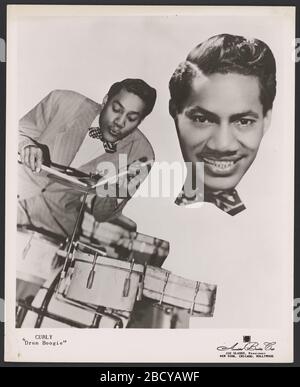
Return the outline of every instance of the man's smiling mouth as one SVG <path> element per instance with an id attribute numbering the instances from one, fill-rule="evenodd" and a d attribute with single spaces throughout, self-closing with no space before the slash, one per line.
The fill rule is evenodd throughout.
<path id="1" fill-rule="evenodd" d="M 235 168 L 236 164 L 241 158 L 238 158 L 234 160 L 219 160 L 202 157 L 201 159 L 205 164 L 212 172 L 219 173 L 228 173 L 232 171 Z"/>

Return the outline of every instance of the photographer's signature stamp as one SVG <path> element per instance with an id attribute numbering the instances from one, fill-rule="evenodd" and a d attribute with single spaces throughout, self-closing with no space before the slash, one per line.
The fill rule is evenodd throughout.
<path id="1" fill-rule="evenodd" d="M 242 342 L 236 342 L 231 345 L 223 345 L 216 348 L 220 353 L 220 358 L 274 358 L 274 352 L 276 348 L 276 341 L 267 341 L 261 342 L 251 339 L 251 336 L 243 336 Z"/>

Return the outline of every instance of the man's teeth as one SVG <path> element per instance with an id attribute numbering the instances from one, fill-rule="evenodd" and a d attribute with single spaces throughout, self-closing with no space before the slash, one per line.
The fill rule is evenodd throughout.
<path id="1" fill-rule="evenodd" d="M 216 168 L 222 170 L 230 169 L 234 164 L 236 162 L 232 161 L 220 161 L 203 158 L 203 161 L 208 164 L 211 165 Z"/>

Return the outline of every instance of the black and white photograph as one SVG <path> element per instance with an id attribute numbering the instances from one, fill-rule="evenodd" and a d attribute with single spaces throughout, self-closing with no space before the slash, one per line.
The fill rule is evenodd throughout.
<path id="1" fill-rule="evenodd" d="M 142 362 L 165 361 L 288 363 L 293 361 L 293 284 L 295 63 L 292 50 L 295 37 L 295 7 L 155 6 L 9 5 L 7 9 L 7 82 L 6 155 L 5 356 L 7 361 L 46 362 Z"/>

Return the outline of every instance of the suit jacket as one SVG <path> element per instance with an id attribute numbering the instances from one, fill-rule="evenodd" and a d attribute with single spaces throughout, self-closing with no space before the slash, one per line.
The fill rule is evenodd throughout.
<path id="1" fill-rule="evenodd" d="M 101 105 L 74 91 L 54 90 L 49 94 L 36 106 L 20 120 L 19 133 L 19 152 L 25 145 L 37 144 L 49 150 L 51 161 L 60 164 L 69 166 L 74 158 L 87 133 L 89 128 L 101 109 Z M 30 169 L 19 165 L 18 197 L 21 210 L 18 213 L 18 223 L 24 224 L 28 223 L 55 233 L 69 235 L 72 231 L 80 206 L 80 202 L 82 194 L 51 180 L 47 177 L 32 173 Z M 112 162 L 117 170 L 119 166 L 118 159 L 119 154 L 127 154 L 128 164 L 145 156 L 149 160 L 154 160 L 154 153 L 150 143 L 137 128 L 135 131 L 120 141 L 117 145 L 117 151 L 113 153 L 105 153 L 79 168 L 84 172 L 95 172 L 98 164 L 107 161 Z M 96 196 L 93 202 L 92 212 L 98 222 L 105 221 L 120 214 L 128 199 L 124 199 L 119 205 L 116 198 L 109 197 L 103 198 Z"/>

